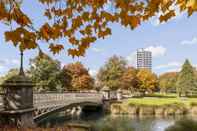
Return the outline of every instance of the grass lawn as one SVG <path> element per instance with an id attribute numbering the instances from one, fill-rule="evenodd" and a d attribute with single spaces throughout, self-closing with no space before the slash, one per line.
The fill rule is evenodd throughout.
<path id="1" fill-rule="evenodd" d="M 163 96 L 164 97 L 158 96 L 160 97 L 153 96 L 149 97 L 137 98 L 131 98 L 127 100 L 124 101 L 125 104 L 143 105 L 161 106 L 161 105 L 176 104 L 174 103 L 178 104 L 182 104 L 188 106 L 192 104 L 190 103 L 196 103 L 197 106 L 197 98 L 180 98 L 174 97 L 176 96 L 171 94 L 169 95 L 165 96 L 167 97 Z M 171 96 L 173 97 L 168 97 Z"/>

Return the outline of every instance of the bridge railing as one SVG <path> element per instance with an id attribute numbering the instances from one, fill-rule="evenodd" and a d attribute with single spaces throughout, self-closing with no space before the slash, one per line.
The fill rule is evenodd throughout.
<path id="1" fill-rule="evenodd" d="M 74 92 L 58 93 L 53 92 L 49 93 L 35 93 L 34 91 L 33 98 L 34 106 L 37 107 L 54 106 L 64 105 L 66 103 L 74 101 L 81 101 L 85 100 L 94 101 L 101 101 L 103 96 L 101 93 L 93 92 Z M 3 105 L 3 100 L 2 93 L 0 93 L 0 109 Z"/>
<path id="2" fill-rule="evenodd" d="M 86 92 L 82 93 L 78 92 L 74 93 L 75 92 L 68 93 L 69 92 L 65 93 L 34 93 L 33 98 L 34 96 L 34 106 L 40 107 L 49 106 L 54 106 L 63 105 L 68 102 L 80 100 L 94 100 L 92 101 L 98 100 L 102 100 L 102 94 L 98 93 L 88 93 Z"/>

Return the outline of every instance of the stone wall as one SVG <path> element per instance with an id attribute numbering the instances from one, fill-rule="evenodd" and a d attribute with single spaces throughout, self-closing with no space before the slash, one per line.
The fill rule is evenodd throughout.
<path id="1" fill-rule="evenodd" d="M 169 105 L 157 106 L 139 105 L 128 105 L 117 103 L 113 103 L 112 105 L 111 103 L 110 110 L 112 115 L 122 115 L 139 116 L 139 117 L 150 116 L 162 117 L 173 116 L 184 115 L 188 114 L 193 115 L 197 115 L 197 106 L 191 106 L 187 107 L 182 105 L 173 104 Z"/>

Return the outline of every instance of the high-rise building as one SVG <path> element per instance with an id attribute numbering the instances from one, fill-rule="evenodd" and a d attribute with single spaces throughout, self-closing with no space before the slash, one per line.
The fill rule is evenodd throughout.
<path id="1" fill-rule="evenodd" d="M 147 51 L 142 48 L 143 49 L 138 49 L 137 52 L 137 68 L 140 69 L 147 69 L 152 70 L 152 52 L 148 51 Z"/>

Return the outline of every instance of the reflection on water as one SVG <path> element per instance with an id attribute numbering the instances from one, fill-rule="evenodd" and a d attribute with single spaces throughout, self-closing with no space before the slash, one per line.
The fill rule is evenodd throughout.
<path id="1" fill-rule="evenodd" d="M 156 121 L 155 119 L 152 125 L 152 130 L 155 131 L 164 131 L 168 126 L 169 128 L 169 126 L 174 124 L 174 120 L 170 119 L 172 120 L 168 119 L 168 120 L 161 119 L 157 119 Z"/>
<path id="2" fill-rule="evenodd" d="M 114 118 L 109 116 L 104 118 L 100 120 L 98 125 L 98 120 L 95 127 L 98 128 L 98 131 L 104 131 L 104 128 L 109 128 L 110 126 L 112 127 L 111 130 L 115 131 L 115 130 L 119 131 L 119 130 L 117 129 L 123 128 L 120 131 L 138 131 L 164 131 L 166 128 L 174 123 L 175 119 L 169 118 L 165 118 L 165 119 L 149 117 L 145 118 L 133 118 L 125 116 L 121 116 Z"/>
<path id="3" fill-rule="evenodd" d="M 96 113 L 82 114 L 80 118 L 78 117 L 74 117 L 71 119 L 69 119 L 69 120 L 64 117 L 64 115 L 59 113 L 60 114 L 56 114 L 47 118 L 44 122 L 40 123 L 40 125 L 45 127 L 62 126 L 67 123 L 71 123 L 69 122 L 75 123 L 79 123 L 88 124 L 92 126 L 94 131 L 163 131 L 168 127 L 174 124 L 175 121 L 181 119 L 185 119 L 186 116 L 184 116 L 177 118 L 172 117 L 170 118 L 155 118 L 151 117 L 141 118 L 134 117 L 134 118 L 126 116 L 118 116 L 114 117 L 110 116 L 105 116 L 101 113 Z"/>

